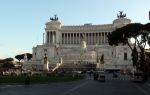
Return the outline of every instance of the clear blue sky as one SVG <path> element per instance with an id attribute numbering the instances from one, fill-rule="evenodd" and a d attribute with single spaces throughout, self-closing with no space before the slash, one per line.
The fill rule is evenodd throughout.
<path id="1" fill-rule="evenodd" d="M 134 22 L 140 22 L 144 24 L 148 22 L 149 22 L 148 17 L 148 13 L 150 9 L 150 0 L 0 0 L 0 58 L 13 57 L 17 54 L 23 53 L 26 52 L 32 52 L 32 47 L 42 43 L 42 34 L 44 31 L 45 24 L 48 20 L 49 22 L 49 17 L 54 16 L 52 15 L 57 14 L 61 22 L 65 25 L 75 25 L 87 23 L 100 24 L 108 24 L 112 23 L 113 20 L 116 19 L 116 15 L 119 11 L 123 11 L 127 14 L 127 18 L 129 18 Z"/>

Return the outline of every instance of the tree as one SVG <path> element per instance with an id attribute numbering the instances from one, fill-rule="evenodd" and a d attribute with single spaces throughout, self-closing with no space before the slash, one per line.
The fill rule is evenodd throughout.
<path id="1" fill-rule="evenodd" d="M 147 39 L 147 42 L 150 46 L 150 23 L 148 23 L 144 25 L 143 28 L 143 32 L 144 30 L 146 34 L 145 35 L 145 39 Z"/>
<path id="2" fill-rule="evenodd" d="M 25 54 L 27 54 L 27 58 L 29 61 L 32 57 L 32 54 L 28 53 Z"/>
<path id="3" fill-rule="evenodd" d="M 4 61 L 14 61 L 14 59 L 12 58 L 5 58 Z"/>
<path id="4" fill-rule="evenodd" d="M 137 61 L 134 60 L 138 58 L 136 58 L 138 54 L 135 51 L 136 48 L 134 47 L 138 47 L 139 50 L 140 48 L 140 65 L 141 67 L 144 63 L 144 50 L 147 42 L 148 44 L 149 42 L 150 37 L 149 36 L 150 32 L 146 32 L 149 30 L 150 30 L 150 24 L 143 25 L 139 23 L 131 23 L 133 24 L 129 24 L 123 27 L 117 29 L 108 35 L 108 41 L 110 45 L 117 45 L 119 44 L 128 45 L 132 52 L 132 58 L 133 56 L 132 60 L 134 64 L 132 65 L 137 66 L 136 63 L 137 65 Z M 134 38 L 135 41 L 132 46 L 130 43 L 130 40 L 128 39 L 133 38 Z"/>
<path id="5" fill-rule="evenodd" d="M 27 55 L 27 59 L 30 60 L 32 58 L 32 54 L 28 53 L 23 53 L 25 54 L 16 55 L 15 58 L 20 62 L 22 60 L 24 60 L 24 56 Z"/>
<path id="6" fill-rule="evenodd" d="M 134 47 L 134 48 L 131 55 L 132 55 L 133 66 L 138 67 L 139 65 L 137 61 L 138 61 L 138 53 L 136 47 Z"/>
<path id="7" fill-rule="evenodd" d="M 11 62 L 7 62 L 3 64 L 2 67 L 3 68 L 10 69 L 14 68 L 14 64 Z"/>
<path id="8" fill-rule="evenodd" d="M 23 58 L 24 60 L 24 55 L 22 54 L 20 55 L 16 55 L 15 58 L 20 62 Z"/>

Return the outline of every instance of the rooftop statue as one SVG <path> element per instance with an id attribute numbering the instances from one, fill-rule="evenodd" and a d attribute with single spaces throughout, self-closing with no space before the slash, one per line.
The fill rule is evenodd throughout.
<path id="1" fill-rule="evenodd" d="M 119 14 L 117 14 L 118 19 L 119 18 L 125 18 L 126 16 L 127 15 L 122 12 L 124 11 L 119 11 Z"/>
<path id="2" fill-rule="evenodd" d="M 58 21 L 58 19 L 57 15 L 54 15 L 54 17 L 51 17 L 50 20 L 53 21 Z"/>

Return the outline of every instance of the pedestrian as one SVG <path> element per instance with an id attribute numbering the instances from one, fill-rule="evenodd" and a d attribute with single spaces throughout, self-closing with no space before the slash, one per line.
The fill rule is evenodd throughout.
<path id="1" fill-rule="evenodd" d="M 25 85 L 29 85 L 30 83 L 30 76 L 28 74 L 25 79 Z"/>

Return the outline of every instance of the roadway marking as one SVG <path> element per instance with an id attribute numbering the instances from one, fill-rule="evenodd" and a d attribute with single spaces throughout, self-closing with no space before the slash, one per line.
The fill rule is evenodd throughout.
<path id="1" fill-rule="evenodd" d="M 145 95 L 149 95 L 149 93 L 145 91 L 145 90 L 138 86 L 134 86 Z"/>
<path id="2" fill-rule="evenodd" d="M 104 78 L 107 80 L 132 80 L 132 78 Z M 85 78 L 88 80 L 93 80 L 93 78 Z"/>
<path id="3" fill-rule="evenodd" d="M 63 94 L 64 95 L 68 94 L 82 87 L 88 83 L 88 81 L 85 82 L 79 85 L 74 87 Z"/>
<path id="4" fill-rule="evenodd" d="M 146 83 L 148 84 L 146 85 L 150 87 L 150 83 Z"/>
<path id="5" fill-rule="evenodd" d="M 2 87 L 0 87 L 0 89 L 4 89 L 9 88 L 20 87 L 24 85 L 2 85 Z"/>

